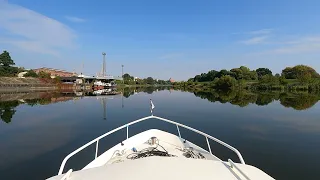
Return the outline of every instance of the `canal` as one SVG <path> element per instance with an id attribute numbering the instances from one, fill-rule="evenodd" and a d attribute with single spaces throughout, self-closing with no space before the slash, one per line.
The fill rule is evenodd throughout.
<path id="1" fill-rule="evenodd" d="M 231 92 L 225 93 L 162 89 L 149 89 L 125 90 L 123 94 L 108 96 L 81 96 L 46 93 L 38 93 L 18 95 L 0 95 L 0 110 L 1 114 L 0 129 L 0 179 L 10 180 L 23 179 L 37 180 L 48 178 L 57 174 L 63 158 L 71 152 L 94 138 L 106 132 L 131 121 L 150 115 L 149 104 L 149 99 L 152 98 L 156 107 L 154 111 L 155 115 L 176 121 L 195 128 L 220 139 L 237 148 L 242 154 L 247 164 L 258 167 L 276 179 L 288 179 L 292 180 L 309 179 L 318 179 L 320 175 L 319 167 L 320 151 L 320 111 L 319 94 L 304 93 L 262 92 L 258 93 L 244 92 Z M 177 134 L 175 127 L 155 120 L 151 120 L 129 128 L 130 136 L 149 128 L 157 128 Z M 67 163 L 67 168 L 79 169 L 94 158 L 94 147 L 92 146 L 74 157 Z M 99 154 L 126 137 L 126 130 L 118 132 L 104 140 L 99 147 Z M 191 133 L 186 130 L 180 130 L 183 137 L 201 146 L 206 147 L 205 139 L 201 136 Z M 212 144 L 212 151 L 224 160 L 230 157 L 238 161 L 232 153 L 216 144 Z"/>

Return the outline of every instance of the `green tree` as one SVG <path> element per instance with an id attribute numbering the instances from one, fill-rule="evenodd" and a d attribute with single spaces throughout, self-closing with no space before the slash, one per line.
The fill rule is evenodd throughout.
<path id="1" fill-rule="evenodd" d="M 152 77 L 148 77 L 147 79 L 146 77 L 146 83 L 149 84 L 154 84 L 155 82 L 153 78 Z"/>
<path id="2" fill-rule="evenodd" d="M 122 76 L 124 80 L 134 80 L 134 77 L 129 75 L 130 74 L 126 73 Z"/>
<path id="3" fill-rule="evenodd" d="M 244 66 L 241 66 L 239 69 L 241 70 L 243 75 L 243 79 L 247 80 L 251 80 L 252 79 L 251 75 L 252 76 L 249 68 Z"/>
<path id="4" fill-rule="evenodd" d="M 229 76 L 233 75 L 233 73 L 225 69 L 222 69 L 222 70 L 218 72 L 216 77 L 220 78 L 224 76 L 229 75 Z"/>
<path id="5" fill-rule="evenodd" d="M 241 79 L 243 79 L 243 75 L 244 77 L 243 72 L 240 68 L 232 68 L 234 69 L 229 70 L 234 73 L 234 78 L 238 80 Z"/>
<path id="6" fill-rule="evenodd" d="M 280 76 L 279 79 L 280 84 L 283 85 L 287 85 L 288 83 L 285 77 L 286 76 Z"/>
<path id="7" fill-rule="evenodd" d="M 200 75 L 196 75 L 194 78 L 194 82 L 200 82 L 201 78 L 201 76 Z"/>
<path id="8" fill-rule="evenodd" d="M 312 78 L 318 78 L 319 76 L 319 74 L 311 67 L 304 65 L 298 65 L 294 67 L 293 66 L 293 70 L 297 78 L 298 78 L 299 75 L 301 75 L 301 73 L 305 74 L 309 73 L 310 74 Z"/>
<path id="9" fill-rule="evenodd" d="M 217 79 L 215 84 L 215 88 L 223 90 L 231 89 L 234 88 L 237 82 L 236 79 L 228 75 L 224 75 L 226 76 L 222 76 L 221 78 Z"/>
<path id="10" fill-rule="evenodd" d="M 257 80 L 258 79 L 258 75 L 256 71 L 250 71 L 250 79 L 253 80 Z"/>
<path id="11" fill-rule="evenodd" d="M 43 72 L 45 71 L 40 71 L 38 74 L 39 77 L 41 78 L 50 79 L 51 78 L 51 74 L 49 73 Z"/>
<path id="12" fill-rule="evenodd" d="M 15 64 L 10 55 L 9 52 L 5 51 L 4 50 L 2 54 L 0 54 L 0 65 L 5 67 L 9 67 L 10 66 L 15 65 Z"/>
<path id="13" fill-rule="evenodd" d="M 272 75 L 272 71 L 270 69 L 266 68 L 258 68 L 256 71 L 257 74 L 259 79 L 263 76 L 268 75 Z"/>
<path id="14" fill-rule="evenodd" d="M 287 68 L 283 69 L 281 75 L 285 77 L 287 79 L 295 79 L 295 76 L 293 72 L 293 68 L 291 67 L 285 67 Z"/>
<path id="15" fill-rule="evenodd" d="M 239 81 L 238 79 L 238 84 L 237 84 L 240 89 L 244 88 L 246 84 L 245 80 L 241 79 Z"/>
<path id="16" fill-rule="evenodd" d="M 136 84 L 143 85 L 147 83 L 142 79 L 137 79 L 136 82 Z"/>
<path id="17" fill-rule="evenodd" d="M 217 75 L 219 73 L 217 71 L 213 70 L 212 70 L 207 73 L 207 77 L 206 81 L 213 81 Z"/>
<path id="18" fill-rule="evenodd" d="M 239 68 L 235 68 L 230 70 L 230 74 L 228 74 L 238 80 L 242 79 L 247 80 L 256 80 L 258 76 L 256 71 L 251 71 L 248 67 L 242 66 Z"/>
<path id="19" fill-rule="evenodd" d="M 248 80 L 254 80 L 258 79 L 258 76 L 256 71 L 251 71 L 248 67 L 242 66 L 240 68 L 243 72 L 243 79 Z"/>
<path id="20" fill-rule="evenodd" d="M 194 82 L 200 82 L 213 81 L 215 77 L 216 78 L 218 76 L 219 72 L 215 70 L 211 70 L 209 71 L 207 72 L 209 73 L 201 73 L 200 75 L 196 75 L 193 79 Z M 191 80 L 190 78 L 188 81 Z"/>
<path id="21" fill-rule="evenodd" d="M 249 68 L 245 66 L 241 66 L 240 69 L 245 73 L 249 72 L 251 70 Z"/>
<path id="22" fill-rule="evenodd" d="M 301 74 L 309 73 L 310 74 L 312 78 L 318 78 L 319 76 L 319 74 L 312 68 L 308 66 L 304 65 L 299 65 L 292 67 L 288 67 L 283 70 L 282 71 L 282 76 L 285 76 L 286 79 L 295 79 L 299 77 L 297 76 L 301 76 Z"/>
<path id="23" fill-rule="evenodd" d="M 259 81 L 260 84 L 264 84 L 277 85 L 279 84 L 279 78 L 276 77 L 272 75 L 269 74 L 267 75 L 262 76 L 260 80 Z"/>
<path id="24" fill-rule="evenodd" d="M 300 72 L 297 74 L 297 78 L 301 84 L 308 84 L 312 79 L 312 75 L 308 72 Z"/>
<path id="25" fill-rule="evenodd" d="M 194 78 L 190 78 L 189 77 L 188 82 L 193 82 L 194 80 Z"/>
<path id="26" fill-rule="evenodd" d="M 200 78 L 200 82 L 207 81 L 208 77 L 207 79 L 207 74 L 205 73 L 201 73 Z"/>
<path id="27" fill-rule="evenodd" d="M 0 76 L 14 76 L 18 73 L 19 69 L 20 68 L 15 67 L 11 67 L 14 65 L 15 65 L 15 64 L 10 55 L 9 52 L 5 51 L 1 54 L 0 55 Z"/>
<path id="28" fill-rule="evenodd" d="M 121 77 L 123 77 L 124 83 L 125 84 L 127 84 L 132 85 L 137 83 L 135 82 L 134 81 L 134 77 L 132 76 L 129 75 L 131 74 L 126 73 Z"/>
<path id="29" fill-rule="evenodd" d="M 38 77 L 37 73 L 32 70 L 30 70 L 23 76 L 26 77 Z"/>

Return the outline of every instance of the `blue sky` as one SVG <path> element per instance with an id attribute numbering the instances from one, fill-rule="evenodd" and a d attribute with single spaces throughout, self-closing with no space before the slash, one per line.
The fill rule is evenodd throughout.
<path id="1" fill-rule="evenodd" d="M 213 69 L 229 69 L 243 65 L 253 69 L 260 67 L 266 67 L 277 73 L 285 67 L 300 64 L 310 65 L 320 72 L 320 0 L 287 0 L 277 1 L 227 0 L 223 1 L 203 0 L 194 1 L 190 0 L 177 1 L 170 0 L 152 1 L 148 0 L 106 1 L 95 1 L 79 0 L 75 1 L 57 0 L 0 0 L 0 50 L 8 50 L 11 54 L 17 65 L 29 68 L 46 67 L 59 68 L 94 75 L 101 70 L 102 56 L 103 51 L 107 53 L 107 74 L 121 75 L 121 65 L 124 64 L 124 71 L 141 78 L 149 76 L 162 79 L 167 79 L 171 77 L 178 80 L 185 80 L 197 74 Z"/>

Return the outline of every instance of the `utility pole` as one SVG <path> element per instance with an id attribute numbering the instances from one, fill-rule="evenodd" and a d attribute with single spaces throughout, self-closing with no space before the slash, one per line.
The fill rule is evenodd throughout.
<path id="1" fill-rule="evenodd" d="M 80 75 L 81 73 L 81 75 L 85 73 L 83 73 L 84 71 L 84 61 L 82 61 Z"/>
<path id="2" fill-rule="evenodd" d="M 82 62 L 82 72 L 81 72 L 83 75 L 84 71 L 84 62 Z"/>
<path id="3" fill-rule="evenodd" d="M 123 71 L 123 69 L 124 65 L 120 65 L 122 66 L 122 74 L 123 84 L 124 84 Z"/>
<path id="4" fill-rule="evenodd" d="M 102 72 L 102 76 L 105 77 L 106 75 L 106 58 L 105 60 L 106 53 L 104 52 L 102 53 L 103 57 L 103 63 Z"/>

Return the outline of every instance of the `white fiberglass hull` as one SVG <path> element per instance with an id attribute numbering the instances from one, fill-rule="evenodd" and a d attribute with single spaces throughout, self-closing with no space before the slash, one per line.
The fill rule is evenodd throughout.
<path id="1" fill-rule="evenodd" d="M 141 180 L 146 179 L 160 180 L 169 179 L 211 179 L 236 180 L 248 178 L 252 180 L 272 180 L 274 179 L 262 171 L 250 165 L 240 164 L 236 163 L 234 167 L 230 162 L 224 162 L 208 151 L 200 147 L 173 134 L 155 129 L 151 129 L 133 136 L 127 139 L 106 151 L 86 166 L 82 170 L 74 172 L 68 175 L 69 180 L 91 179 L 91 180 L 114 179 L 137 179 Z M 130 157 L 133 157 L 146 149 L 154 147 L 163 151 L 167 151 L 170 157 L 163 157 L 153 156 L 134 159 Z M 64 175 L 60 175 L 51 178 L 48 180 L 60 180 Z M 193 154 L 192 157 L 187 157 L 187 153 L 191 150 Z M 153 144 L 152 138 L 156 138 L 156 144 Z"/>

